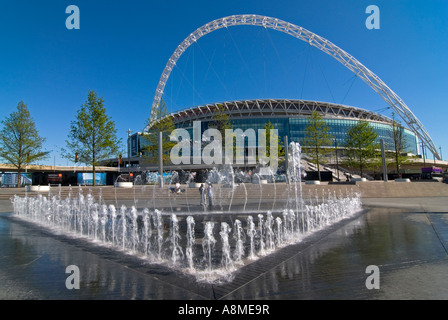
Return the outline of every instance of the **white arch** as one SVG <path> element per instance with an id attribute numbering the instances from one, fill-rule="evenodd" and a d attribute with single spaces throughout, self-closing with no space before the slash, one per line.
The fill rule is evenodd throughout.
<path id="1" fill-rule="evenodd" d="M 396 94 L 377 76 L 352 56 L 326 39 L 303 28 L 287 22 L 274 18 L 258 15 L 234 15 L 214 20 L 208 23 L 199 28 L 189 35 L 177 48 L 168 61 L 162 74 L 157 87 L 152 105 L 150 119 L 150 123 L 156 120 L 157 110 L 170 74 L 181 55 L 185 52 L 188 47 L 203 36 L 216 30 L 232 26 L 245 25 L 259 26 L 283 32 L 308 43 L 331 56 L 358 76 L 383 98 L 404 121 L 408 126 L 430 150 L 432 154 L 440 160 L 440 156 L 432 140 L 423 125 L 410 110 L 400 97 Z"/>

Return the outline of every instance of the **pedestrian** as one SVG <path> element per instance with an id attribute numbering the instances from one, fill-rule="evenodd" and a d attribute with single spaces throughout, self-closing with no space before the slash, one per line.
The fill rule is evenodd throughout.
<path id="1" fill-rule="evenodd" d="M 208 203 L 209 209 L 212 209 L 213 203 L 213 188 L 211 183 L 209 183 L 207 191 Z"/>
<path id="2" fill-rule="evenodd" d="M 201 184 L 200 188 L 199 186 L 200 198 L 200 204 L 201 206 L 205 205 L 205 194 L 206 196 L 204 184 Z"/>

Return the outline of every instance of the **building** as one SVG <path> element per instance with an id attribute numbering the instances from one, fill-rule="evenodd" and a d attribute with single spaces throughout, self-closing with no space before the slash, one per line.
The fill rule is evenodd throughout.
<path id="1" fill-rule="evenodd" d="M 245 130 L 251 128 L 255 130 L 264 128 L 269 121 L 277 131 L 280 138 L 287 136 L 289 142 L 293 141 L 301 143 L 305 137 L 305 129 L 308 124 L 308 118 L 314 110 L 319 112 L 330 129 L 329 133 L 335 138 L 334 145 L 341 147 L 345 142 L 346 132 L 360 120 L 368 121 L 378 134 L 378 144 L 380 139 L 384 139 L 386 148 L 392 149 L 393 143 L 393 120 L 380 114 L 351 106 L 315 101 L 280 99 L 267 99 L 263 100 L 251 100 L 223 102 L 194 107 L 176 112 L 171 114 L 175 127 L 186 129 L 192 135 L 193 121 L 201 121 L 201 134 L 207 129 L 210 122 L 214 120 L 214 116 L 219 112 L 225 112 L 228 116 L 233 128 Z M 135 164 L 140 155 L 144 153 L 143 148 L 145 140 L 141 133 L 137 133 L 129 137 L 130 161 Z M 403 128 L 403 136 L 406 142 L 406 153 L 418 154 L 418 143 L 416 135 L 408 129 Z"/>

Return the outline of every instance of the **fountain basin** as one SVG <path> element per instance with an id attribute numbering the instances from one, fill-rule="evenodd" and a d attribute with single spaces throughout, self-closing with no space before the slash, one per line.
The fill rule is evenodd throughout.
<path id="1" fill-rule="evenodd" d="M 304 182 L 306 183 L 304 184 L 313 185 L 320 185 L 320 181 L 318 180 L 309 180 Z"/>
<path id="2" fill-rule="evenodd" d="M 81 192 L 77 198 L 60 199 L 56 196 L 49 198 L 43 196 L 22 198 L 15 195 L 13 202 L 15 214 L 19 217 L 46 227 L 54 228 L 74 236 L 86 237 L 97 243 L 142 257 L 150 263 L 167 265 L 185 273 L 196 275 L 197 282 L 231 281 L 233 271 L 253 261 L 272 253 L 285 246 L 302 241 L 304 237 L 352 215 L 362 209 L 358 193 L 344 198 L 333 196 L 325 197 L 325 201 L 317 205 L 310 205 L 300 211 L 285 208 L 278 211 L 245 211 L 203 213 L 205 212 L 177 214 L 144 208 L 140 211 L 134 206 L 128 208 L 123 205 L 119 207 L 97 203 L 89 192 L 85 198 Z"/>
<path id="3" fill-rule="evenodd" d="M 220 203 L 231 192 L 221 192 L 223 188 L 235 186 L 234 174 L 224 175 L 214 170 L 207 180 L 217 185 L 207 209 L 200 206 L 198 201 L 189 206 L 187 194 L 176 199 L 168 193 L 170 207 L 157 209 L 155 202 L 149 205 L 154 206 L 154 210 L 145 207 L 141 209 L 137 209 L 134 189 L 134 206 L 128 208 L 124 203 L 118 208 L 118 203 L 106 205 L 101 200 L 97 202 L 90 189 L 88 194 L 84 197 L 80 186 L 78 197 L 70 196 L 63 200 L 60 196 L 42 195 L 22 197 L 15 195 L 12 200 L 15 215 L 40 225 L 79 237 L 86 238 L 114 249 L 142 257 L 150 263 L 162 264 L 195 276 L 198 281 L 214 282 L 231 281 L 233 272 L 257 259 L 262 258 L 286 246 L 300 242 L 306 237 L 346 218 L 361 210 L 360 194 L 352 191 L 344 197 L 335 193 L 323 194 L 320 201 L 317 195 L 310 200 L 308 204 L 303 201 L 302 190 L 295 189 L 295 197 L 290 197 L 288 188 L 288 198 L 281 209 L 275 211 L 270 198 L 266 199 L 262 208 L 263 192 L 262 184 L 268 184 L 268 180 L 257 174 L 252 179 L 252 184 L 260 184 L 252 188 L 259 191 L 258 207 L 255 201 L 250 201 L 247 209 L 248 191 L 243 183 L 245 198 L 239 197 L 232 208 L 233 189 L 228 203 Z M 292 179 L 296 184 L 301 184 L 300 165 L 297 170 L 290 171 Z M 117 179 L 114 187 L 133 188 L 133 183 Z M 291 159 L 300 159 L 300 149 L 293 144 L 291 148 L 297 152 Z M 178 181 L 178 176 L 173 176 L 170 183 Z M 256 195 L 249 194 L 250 200 L 256 200 Z M 274 202 L 277 194 L 275 182 L 274 185 Z M 184 200 L 188 210 L 182 210 Z M 153 188 L 153 201 L 156 196 Z"/>
<path id="4" fill-rule="evenodd" d="M 395 182 L 410 182 L 412 181 L 408 178 L 402 178 L 398 179 L 395 179 Z"/>

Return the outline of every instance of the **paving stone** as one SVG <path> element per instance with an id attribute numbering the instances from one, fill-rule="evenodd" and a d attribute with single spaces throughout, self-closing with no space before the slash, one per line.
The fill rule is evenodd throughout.
<path id="1" fill-rule="evenodd" d="M 142 262 L 135 258 L 118 254 L 112 250 L 96 247 L 82 240 L 55 235 L 13 218 L 7 213 L 0 214 L 0 299 L 24 300 L 29 299 L 51 300 L 55 299 L 124 300 L 136 299 L 161 300 L 295 300 L 302 299 L 306 300 L 347 299 L 351 300 L 390 299 L 448 299 L 447 261 L 448 227 L 448 197 L 421 197 L 417 198 L 363 198 L 367 211 L 352 219 L 347 220 L 298 244 L 287 247 L 271 255 L 258 259 L 235 273 L 233 282 L 212 285 L 196 282 L 193 277 L 176 272 L 166 267 Z M 81 273 L 81 288 L 69 290 L 64 284 L 68 276 L 64 269 L 70 265 L 78 265 Z M 378 265 L 380 273 L 380 289 L 366 289 L 367 276 L 366 267 L 370 265 Z M 10 204 L 0 203 L 0 209 L 7 210 Z"/>

